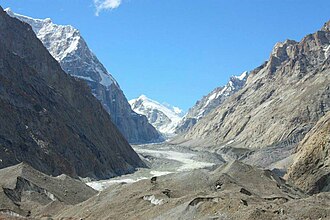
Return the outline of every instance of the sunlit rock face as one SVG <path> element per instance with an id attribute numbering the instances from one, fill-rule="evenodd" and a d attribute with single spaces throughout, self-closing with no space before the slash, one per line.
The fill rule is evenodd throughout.
<path id="1" fill-rule="evenodd" d="M 185 134 L 176 141 L 180 143 L 186 142 L 188 145 L 207 146 L 218 149 L 224 146 L 229 146 L 253 149 L 272 147 L 284 148 L 296 146 L 317 122 L 320 118 L 330 110 L 330 67 L 329 54 L 330 42 L 329 21 L 321 30 L 306 36 L 299 42 L 288 40 L 275 45 L 270 55 L 269 60 L 257 68 L 251 71 L 244 87 L 225 101 L 217 108 L 199 121 Z"/>

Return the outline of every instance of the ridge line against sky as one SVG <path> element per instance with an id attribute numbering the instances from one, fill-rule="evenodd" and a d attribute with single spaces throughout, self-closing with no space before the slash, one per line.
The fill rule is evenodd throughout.
<path id="1" fill-rule="evenodd" d="M 195 0 L 90 0 L 86 1 L 76 0 L 58 0 L 54 1 L 34 0 L 2 0 L 0 5 L 4 8 L 10 7 L 14 12 L 35 18 L 51 18 L 54 23 L 65 25 L 69 24 L 78 29 L 86 41 L 89 47 L 114 77 L 129 100 L 144 94 L 160 103 L 166 102 L 179 107 L 186 111 L 199 100 L 217 87 L 225 85 L 232 75 L 239 75 L 246 70 L 250 71 L 257 67 L 267 60 L 275 43 L 290 39 L 299 41 L 306 35 L 315 32 L 321 28 L 324 23 L 330 19 L 330 0 L 320 0 L 316 3 L 306 0 L 267 1 L 263 0 L 206 0 L 202 2 Z"/>

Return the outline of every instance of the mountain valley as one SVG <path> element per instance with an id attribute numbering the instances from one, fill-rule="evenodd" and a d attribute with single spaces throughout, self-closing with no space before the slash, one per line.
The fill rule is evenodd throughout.
<path id="1" fill-rule="evenodd" d="M 89 48 L 78 30 L 69 25 L 56 25 L 49 19 L 35 19 L 0 8 L 0 219 L 48 219 L 72 220 L 77 219 L 126 219 L 183 220 L 194 219 L 245 220 L 288 219 L 325 220 L 330 218 L 330 21 L 326 22 L 321 29 L 304 37 L 301 41 L 287 40 L 275 44 L 267 61 L 251 71 L 246 71 L 237 76 L 232 76 L 224 86 L 219 86 L 203 97 L 185 113 L 181 108 L 158 102 L 144 95 L 128 101 L 118 83 Z"/>

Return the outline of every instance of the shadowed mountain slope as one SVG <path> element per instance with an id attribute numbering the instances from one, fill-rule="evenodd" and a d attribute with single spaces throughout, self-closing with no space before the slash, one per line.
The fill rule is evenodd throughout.
<path id="1" fill-rule="evenodd" d="M 112 123 L 109 115 L 93 95 L 85 83 L 66 74 L 61 67 L 37 38 L 29 25 L 9 16 L 1 8 L 0 13 L 0 141 L 0 169 L 24 161 L 42 172 L 53 175 L 58 175 L 64 173 L 71 176 L 94 177 L 98 178 L 109 177 L 131 172 L 137 167 L 144 166 L 144 164 L 125 139 Z"/>

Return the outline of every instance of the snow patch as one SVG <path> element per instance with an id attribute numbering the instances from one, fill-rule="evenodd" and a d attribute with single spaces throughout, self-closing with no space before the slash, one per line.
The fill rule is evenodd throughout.
<path id="1" fill-rule="evenodd" d="M 10 216 L 20 218 L 25 218 L 25 216 L 23 216 L 17 213 L 12 211 L 13 210 L 1 210 L 0 213 Z"/>
<path id="2" fill-rule="evenodd" d="M 156 205 L 160 205 L 164 204 L 164 203 L 163 199 L 158 199 L 154 196 L 156 195 L 147 195 L 149 196 L 144 196 L 143 199 L 144 200 L 152 202 L 150 203 Z"/>
<path id="3" fill-rule="evenodd" d="M 160 176 L 167 175 L 172 173 L 174 172 L 162 171 L 151 171 L 150 174 L 154 176 Z"/>
<path id="4" fill-rule="evenodd" d="M 325 53 L 325 58 L 327 59 L 330 55 L 330 45 L 329 45 L 324 49 Z"/>
<path id="5" fill-rule="evenodd" d="M 173 109 L 174 112 L 179 115 L 183 113 L 183 110 L 179 108 L 174 106 Z"/>
<path id="6" fill-rule="evenodd" d="M 105 72 L 98 68 L 96 68 L 96 69 L 99 74 L 101 78 L 101 79 L 100 83 L 105 86 L 108 87 L 113 83 L 116 82 L 114 78 L 109 74 Z"/>
<path id="7" fill-rule="evenodd" d="M 74 77 L 82 79 L 87 81 L 96 82 L 94 80 L 89 77 L 87 77 L 83 76 L 73 75 Z"/>
<path id="8" fill-rule="evenodd" d="M 248 73 L 248 71 L 246 71 L 241 74 L 242 75 L 237 76 L 233 76 L 233 77 L 238 79 L 242 81 L 243 80 L 247 77 Z"/>
<path id="9" fill-rule="evenodd" d="M 56 201 L 56 199 L 55 195 L 51 193 L 46 190 L 44 190 L 44 192 L 47 196 L 47 197 L 53 201 Z"/>

